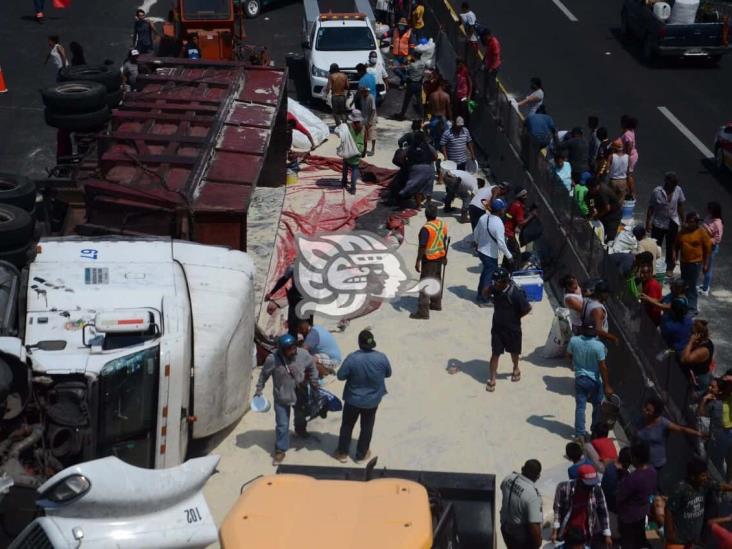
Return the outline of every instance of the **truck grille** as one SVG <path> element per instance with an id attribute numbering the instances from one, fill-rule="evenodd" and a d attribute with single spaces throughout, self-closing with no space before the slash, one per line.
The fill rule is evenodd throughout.
<path id="1" fill-rule="evenodd" d="M 15 540 L 14 549 L 53 549 L 53 546 L 41 524 L 37 522 L 24 532 L 26 533 L 21 540 Z"/>

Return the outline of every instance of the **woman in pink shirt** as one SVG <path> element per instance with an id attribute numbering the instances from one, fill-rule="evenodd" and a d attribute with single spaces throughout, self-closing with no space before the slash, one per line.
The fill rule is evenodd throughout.
<path id="1" fill-rule="evenodd" d="M 621 116 L 621 128 L 623 132 L 620 138 L 625 147 L 625 151 L 629 156 L 627 175 L 627 181 L 629 189 L 634 189 L 634 175 L 635 169 L 638 159 L 638 153 L 636 145 L 636 137 L 637 119 L 628 115 Z"/>
<path id="2" fill-rule="evenodd" d="M 718 202 L 714 201 L 707 204 L 707 214 L 702 225 L 707 231 L 712 241 L 712 249 L 708 269 L 704 276 L 702 285 L 699 288 L 699 293 L 706 296 L 709 296 L 714 260 L 717 254 L 722 237 L 724 226 L 722 218 L 721 206 Z"/>

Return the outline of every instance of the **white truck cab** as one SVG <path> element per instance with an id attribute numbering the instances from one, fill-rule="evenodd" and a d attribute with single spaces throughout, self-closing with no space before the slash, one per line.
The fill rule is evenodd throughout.
<path id="1" fill-rule="evenodd" d="M 37 488 L 48 475 L 16 475 L 18 471 L 58 471 L 73 464 L 112 455 L 132 465 L 149 468 L 171 467 L 184 462 L 190 438 L 204 438 L 238 421 L 246 409 L 252 370 L 255 366 L 253 264 L 244 252 L 163 238 L 66 238 L 40 240 L 37 257 L 29 266 L 18 337 L 0 337 L 0 359 L 15 374 L 8 402 L 15 396 L 20 413 L 3 427 L 6 432 L 20 424 L 13 446 L 0 460 L 0 474 L 7 472 L 17 484 Z"/>
<path id="2" fill-rule="evenodd" d="M 325 90 L 329 74 L 329 67 L 334 63 L 349 76 L 350 90 L 357 90 L 358 80 L 356 73 L 356 67 L 360 62 L 368 66 L 369 54 L 375 51 L 379 63 L 384 67 L 384 61 L 373 26 L 373 13 L 367 0 L 356 0 L 354 3 L 355 13 L 320 13 L 317 0 L 305 0 L 304 39 L 303 43 L 308 64 L 311 93 L 314 98 L 326 99 Z M 385 95 L 385 89 L 380 89 L 378 93 Z"/>

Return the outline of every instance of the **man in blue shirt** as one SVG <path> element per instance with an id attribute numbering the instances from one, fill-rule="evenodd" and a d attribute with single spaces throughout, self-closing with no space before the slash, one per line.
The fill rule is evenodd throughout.
<path id="1" fill-rule="evenodd" d="M 581 335 L 572 337 L 567 348 L 568 356 L 572 362 L 575 374 L 575 433 L 576 439 L 583 441 L 587 438 L 585 413 L 588 400 L 593 405 L 592 424 L 596 423 L 599 417 L 600 405 L 602 398 L 604 385 L 604 393 L 609 396 L 613 393 L 609 381 L 606 360 L 606 349 L 603 343 L 598 339 L 594 325 L 585 322 L 581 329 Z"/>
<path id="2" fill-rule="evenodd" d="M 344 405 L 339 437 L 338 447 L 334 456 L 338 461 L 345 463 L 348 457 L 353 429 L 359 416 L 361 429 L 358 441 L 355 462 L 366 460 L 371 456 L 370 446 L 377 408 L 381 400 L 386 393 L 385 378 L 390 377 L 392 372 L 388 358 L 382 353 L 374 350 L 376 346 L 373 334 L 368 330 L 363 330 L 358 336 L 359 350 L 347 356 L 337 374 L 338 379 L 346 381 L 343 395 Z"/>
<path id="3" fill-rule="evenodd" d="M 358 85 L 359 88 L 366 87 L 375 100 L 377 99 L 377 84 L 375 75 L 367 71 L 366 65 L 360 62 L 356 67 L 357 74 L 359 78 Z"/>
<path id="4" fill-rule="evenodd" d="M 324 327 L 319 325 L 313 325 L 310 319 L 300 319 L 298 325 L 298 333 L 304 337 L 303 348 L 311 354 L 317 369 L 321 378 L 328 375 L 334 374 L 340 365 L 342 358 L 341 352 L 335 339 L 331 333 Z"/>
<path id="5" fill-rule="evenodd" d="M 526 130 L 533 141 L 540 149 L 548 146 L 554 137 L 557 142 L 556 135 L 557 131 L 553 120 L 546 112 L 543 105 L 535 113 L 528 116 L 525 121 Z"/>

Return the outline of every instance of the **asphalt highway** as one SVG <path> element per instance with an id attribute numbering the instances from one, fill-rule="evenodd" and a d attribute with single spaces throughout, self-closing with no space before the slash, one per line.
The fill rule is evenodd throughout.
<path id="1" fill-rule="evenodd" d="M 586 125 L 587 115 L 599 115 L 601 126 L 607 126 L 611 139 L 620 135 L 619 118 L 626 113 L 638 118 L 637 142 L 639 157 L 637 168 L 638 205 L 635 214 L 637 220 L 643 220 L 651 189 L 661 183 L 665 171 L 677 171 L 688 200 L 687 209 L 703 213 L 708 201 L 719 200 L 726 215 L 732 220 L 732 173 L 718 173 L 694 141 L 713 152 L 714 138 L 720 125 L 732 119 L 732 56 L 725 57 L 717 68 L 700 61 L 666 61 L 650 67 L 641 60 L 639 45 L 622 41 L 618 32 L 622 0 L 591 2 L 584 0 L 525 0 L 519 9 L 513 0 L 494 0 L 490 2 L 474 1 L 470 3 L 480 23 L 489 27 L 502 43 L 502 65 L 499 77 L 510 92 L 521 99 L 527 93 L 530 77 L 539 76 L 544 82 L 546 107 L 560 130 Z M 721 324 L 729 313 L 732 300 L 732 240 L 728 237 L 722 242 L 715 266 L 711 297 L 700 297 L 701 314 L 714 320 L 712 335 L 718 348 L 717 363 L 726 369 L 732 359 L 732 340 Z M 455 8 L 459 8 L 460 1 L 452 0 Z"/>

